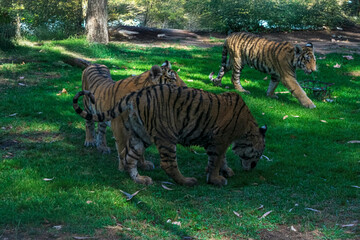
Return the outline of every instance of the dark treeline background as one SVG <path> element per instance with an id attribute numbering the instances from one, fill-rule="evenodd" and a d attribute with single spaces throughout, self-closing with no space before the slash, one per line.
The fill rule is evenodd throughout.
<path id="1" fill-rule="evenodd" d="M 359 0 L 232 0 L 107 0 L 109 25 L 120 24 L 138 26 L 185 29 L 195 31 L 215 31 L 219 32 L 238 31 L 249 31 L 253 32 L 275 30 L 280 31 L 306 29 L 318 29 L 325 26 L 331 28 L 357 24 L 360 22 L 359 17 L 360 7 Z M 84 34 L 85 27 L 86 11 L 89 0 L 0 0 L 0 42 L 20 36 L 29 38 L 42 39 L 59 39 L 74 35 Z"/>

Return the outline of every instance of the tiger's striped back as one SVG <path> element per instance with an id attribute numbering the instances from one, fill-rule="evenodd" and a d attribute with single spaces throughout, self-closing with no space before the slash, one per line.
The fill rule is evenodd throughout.
<path id="1" fill-rule="evenodd" d="M 152 67 L 152 69 L 136 76 L 132 76 L 125 79 L 114 82 L 111 77 L 109 69 L 105 65 L 93 64 L 88 67 L 83 71 L 82 80 L 82 89 L 84 90 L 91 91 L 95 97 L 97 103 L 93 106 L 90 106 L 90 103 L 87 98 L 83 98 L 87 101 L 84 102 L 85 106 L 93 113 L 106 111 L 110 109 L 124 96 L 129 93 L 151 85 L 162 84 L 173 84 L 179 86 L 186 86 L 183 80 L 179 77 L 177 73 L 171 69 L 170 63 L 167 60 L 161 67 L 156 65 Z"/>
<path id="2" fill-rule="evenodd" d="M 256 69 L 264 73 L 273 74 L 277 73 L 282 74 L 282 64 L 286 64 L 293 71 L 295 67 L 294 61 L 295 57 L 294 51 L 294 46 L 288 42 L 278 42 L 270 41 L 264 38 L 258 37 L 254 35 L 246 33 L 235 33 L 226 39 L 225 45 L 232 50 L 230 50 L 231 54 L 237 55 L 241 56 L 241 60 L 243 65 L 247 65 Z M 279 59 L 283 60 L 284 62 L 279 61 Z M 234 54 L 231 51 L 235 50 Z"/>

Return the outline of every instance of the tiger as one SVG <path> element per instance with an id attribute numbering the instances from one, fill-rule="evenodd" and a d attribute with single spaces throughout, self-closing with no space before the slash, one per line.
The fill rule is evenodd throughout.
<path id="1" fill-rule="evenodd" d="M 210 80 L 216 85 L 221 85 L 221 80 L 225 73 L 232 69 L 232 75 L 231 80 L 236 90 L 245 93 L 251 93 L 242 87 L 240 80 L 240 75 L 244 65 L 248 65 L 260 71 L 271 75 L 270 83 L 266 95 L 272 98 L 277 98 L 274 92 L 280 81 L 285 87 L 289 89 L 291 94 L 305 107 L 311 109 L 316 107 L 306 94 L 299 84 L 296 79 L 296 68 L 302 69 L 305 73 L 309 74 L 316 70 L 316 60 L 313 49 L 313 44 L 309 42 L 303 47 L 286 42 L 278 42 L 272 41 L 247 33 L 234 33 L 227 37 L 223 46 L 221 67 L 217 77 L 213 77 L 213 71 L 209 76 Z M 229 60 L 227 56 L 229 53 Z"/>
<path id="2" fill-rule="evenodd" d="M 86 96 L 83 99 L 84 106 L 85 110 L 94 114 L 97 113 L 109 110 L 115 106 L 116 102 L 129 93 L 151 85 L 168 83 L 180 86 L 187 86 L 179 76 L 176 71 L 172 70 L 170 62 L 166 60 L 161 66 L 155 65 L 149 70 L 137 76 L 132 76 L 122 80 L 115 82 L 112 80 L 109 69 L 105 65 L 95 64 L 91 64 L 83 71 L 82 78 L 82 89 L 93 92 L 96 101 L 93 105 Z M 93 120 L 89 119 L 86 120 L 86 135 L 84 144 L 86 147 L 91 146 L 96 146 L 99 151 L 103 153 L 109 153 L 111 149 L 107 146 L 106 139 L 106 129 L 107 125 L 110 125 L 116 142 L 116 146 L 119 158 L 120 156 L 119 149 L 123 149 L 123 146 L 126 142 L 126 136 L 123 130 L 123 120 L 120 118 L 111 119 L 111 124 L 104 122 L 98 123 L 98 135 L 95 134 L 95 125 Z M 143 160 L 139 162 L 140 167 L 146 169 L 153 168 L 153 163 Z"/>
<path id="3" fill-rule="evenodd" d="M 196 145 L 204 147 L 208 155 L 207 176 L 207 183 L 222 186 L 227 184 L 227 177 L 233 176 L 234 172 L 227 164 L 225 156 L 228 147 L 233 143 L 232 151 L 241 158 L 243 169 L 248 170 L 255 168 L 264 151 L 266 126 L 260 127 L 240 95 L 234 92 L 228 92 L 217 95 L 203 90 L 165 84 L 150 86 L 129 94 L 122 98 L 111 110 L 96 114 L 86 112 L 79 107 L 78 100 L 82 95 L 88 96 L 92 101 L 96 101 L 90 91 L 81 91 L 73 97 L 73 107 L 76 113 L 86 119 L 103 122 L 121 116 L 125 119 L 124 124 L 129 136 L 121 158 L 125 169 L 133 180 L 137 183 L 148 185 L 153 183 L 151 177 L 139 175 L 137 168 L 137 163 L 148 146 L 155 144 L 160 155 L 160 166 L 177 184 L 188 186 L 193 186 L 198 183 L 196 178 L 183 176 L 178 168 L 176 149 L 176 144 L 187 146 Z"/>

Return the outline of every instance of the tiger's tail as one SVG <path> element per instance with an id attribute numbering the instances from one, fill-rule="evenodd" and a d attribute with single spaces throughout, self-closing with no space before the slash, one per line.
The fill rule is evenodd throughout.
<path id="1" fill-rule="evenodd" d="M 214 85 L 217 86 L 221 86 L 221 82 L 222 78 L 226 72 L 227 64 L 227 60 L 228 50 L 226 42 L 225 41 L 223 48 L 222 54 L 222 58 L 221 67 L 217 77 L 216 78 L 212 77 L 214 76 L 214 72 L 210 73 L 209 78 Z"/>
<path id="2" fill-rule="evenodd" d="M 118 104 L 113 108 L 105 112 L 94 114 L 93 114 L 82 109 L 78 104 L 78 100 L 81 96 L 85 95 L 88 96 L 92 104 L 95 104 L 95 98 L 93 94 L 89 91 L 85 90 L 79 92 L 74 96 L 73 101 L 73 107 L 76 113 L 86 120 L 92 120 L 96 122 L 102 122 L 109 121 L 115 118 L 121 114 L 121 113 L 129 108 L 127 102 L 128 101 L 123 101 L 124 99 L 123 97 Z"/>

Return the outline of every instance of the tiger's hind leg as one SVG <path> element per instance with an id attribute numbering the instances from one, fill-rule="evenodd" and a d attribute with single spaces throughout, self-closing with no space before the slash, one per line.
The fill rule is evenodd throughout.
<path id="1" fill-rule="evenodd" d="M 175 143 L 171 143 L 167 140 L 168 141 L 162 140 L 157 140 L 157 142 L 155 143 L 160 154 L 160 164 L 162 168 L 166 173 L 169 177 L 173 178 L 176 183 L 183 185 L 189 186 L 193 186 L 197 184 L 197 180 L 196 178 L 188 177 L 184 177 L 179 170 L 176 158 L 176 145 Z"/>
<path id="2" fill-rule="evenodd" d="M 213 184 L 217 186 L 222 186 L 227 184 L 227 179 L 219 174 L 222 166 L 224 164 L 225 158 L 225 151 L 219 151 L 219 149 L 215 146 L 210 146 L 206 149 L 208 156 L 208 168 L 207 179 L 207 183 Z"/>
<path id="3" fill-rule="evenodd" d="M 131 137 L 128 141 L 125 149 L 122 155 L 123 157 L 123 161 L 124 169 L 128 172 L 130 176 L 135 182 L 140 184 L 149 185 L 153 183 L 152 179 L 150 177 L 146 176 L 142 176 L 138 173 L 137 166 L 139 159 L 144 155 L 145 149 L 144 142 L 143 144 L 142 140 L 134 137 Z"/>
<path id="4" fill-rule="evenodd" d="M 96 139 L 95 129 L 95 125 L 93 121 L 91 120 L 86 120 L 86 136 L 84 144 L 85 147 L 94 146 L 96 146 L 96 142 L 95 137 Z"/>
<path id="5" fill-rule="evenodd" d="M 84 145 L 86 147 L 92 146 L 96 146 L 96 139 L 95 124 L 93 120 L 86 120 L 86 135 Z M 84 110 L 90 113 L 94 113 L 92 110 L 92 106 L 91 106 L 89 97 L 88 96 L 84 96 L 83 99 Z M 86 89 L 84 86 L 83 87 L 83 89 Z M 83 83 L 84 85 L 84 82 Z"/>
<path id="6" fill-rule="evenodd" d="M 278 98 L 278 96 L 276 96 L 274 92 L 278 85 L 280 81 L 280 77 L 276 75 L 271 75 L 271 78 L 267 92 L 267 96 L 273 98 Z"/>
<path id="7" fill-rule="evenodd" d="M 98 151 L 99 151 L 104 154 L 108 154 L 110 153 L 110 149 L 111 148 L 107 147 L 106 136 L 106 131 L 107 123 L 105 122 L 99 122 L 98 125 L 98 130 L 97 139 L 96 143 Z"/>
<path id="8" fill-rule="evenodd" d="M 227 58 L 228 52 L 226 45 L 224 45 L 222 54 L 222 58 L 221 67 L 218 74 L 216 78 L 213 78 L 214 72 L 212 72 L 209 76 L 210 80 L 212 81 L 215 86 L 221 86 L 221 81 L 224 75 L 231 69 L 233 60 L 232 62 L 233 57 L 230 54 L 229 58 Z"/>
<path id="9" fill-rule="evenodd" d="M 241 58 L 234 58 L 233 67 L 232 77 L 231 80 L 236 90 L 237 90 L 244 93 L 250 94 L 250 92 L 244 89 L 241 84 L 240 82 L 240 78 L 241 72 L 243 67 L 241 62 Z"/>
<path id="10" fill-rule="evenodd" d="M 222 65 L 222 66 L 219 71 L 218 76 L 215 78 L 213 78 L 214 73 L 212 72 L 209 76 L 210 80 L 212 81 L 215 86 L 221 86 L 221 82 L 223 77 L 227 72 L 231 70 L 232 65 L 232 61 L 228 61 L 226 64 Z"/>
<path id="11" fill-rule="evenodd" d="M 127 143 L 128 139 L 130 139 L 130 133 L 127 129 L 124 124 L 124 115 L 121 116 L 117 118 L 116 118 L 111 121 L 111 126 L 112 130 L 116 143 L 116 147 L 118 154 L 119 165 L 118 168 L 121 171 L 125 170 L 124 169 L 124 160 L 123 153 Z M 141 155 L 138 160 L 137 167 L 143 170 L 151 170 L 155 168 L 153 163 L 144 159 L 144 155 Z"/>

